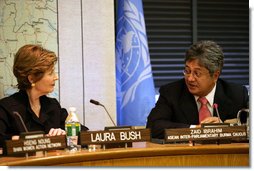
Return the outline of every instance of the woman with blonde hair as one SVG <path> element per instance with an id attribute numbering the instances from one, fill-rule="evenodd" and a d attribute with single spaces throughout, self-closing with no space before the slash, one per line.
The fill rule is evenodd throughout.
<path id="1" fill-rule="evenodd" d="M 17 79 L 19 92 L 0 100 L 0 147 L 2 147 L 5 140 L 10 139 L 17 138 L 20 133 L 26 131 L 19 118 L 15 113 L 20 115 L 25 124 L 28 131 L 43 131 L 48 136 L 65 135 L 65 120 L 68 114 L 66 110 L 60 106 L 59 102 L 54 98 L 47 97 L 46 95 L 54 90 L 55 82 L 59 78 L 55 72 L 55 65 L 57 61 L 57 58 L 54 52 L 48 50 L 38 45 L 29 44 L 20 48 L 16 54 L 14 59 L 13 72 Z M 87 130 L 88 128 L 82 125 L 82 130 Z"/>

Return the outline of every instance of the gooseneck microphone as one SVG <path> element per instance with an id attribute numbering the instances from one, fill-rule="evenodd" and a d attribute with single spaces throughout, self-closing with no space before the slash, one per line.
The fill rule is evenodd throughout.
<path id="1" fill-rule="evenodd" d="M 25 124 L 24 123 L 24 122 L 21 116 L 18 112 L 14 111 L 13 114 L 18 117 L 22 125 L 25 130 L 26 134 L 27 133 L 29 132 Z"/>
<path id="2" fill-rule="evenodd" d="M 97 101 L 92 99 L 91 99 L 90 98 L 90 103 L 97 105 L 101 105 L 104 106 Z"/>
<path id="3" fill-rule="evenodd" d="M 90 103 L 97 105 L 99 105 L 103 107 L 110 119 L 114 126 L 116 126 L 116 125 L 108 111 L 104 105 L 97 101 L 92 99 L 90 99 Z"/>
<path id="4" fill-rule="evenodd" d="M 222 123 L 222 121 L 220 117 L 220 115 L 218 111 L 218 104 L 214 103 L 213 105 L 213 109 L 214 108 L 219 119 L 219 122 Z"/>

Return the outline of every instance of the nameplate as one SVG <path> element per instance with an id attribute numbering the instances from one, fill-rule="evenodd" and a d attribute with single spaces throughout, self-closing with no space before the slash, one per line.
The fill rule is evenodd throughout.
<path id="1" fill-rule="evenodd" d="M 165 132 L 165 142 L 178 142 L 189 141 L 208 140 L 216 140 L 231 139 L 229 140 L 236 139 L 240 139 L 245 140 L 247 139 L 246 126 L 236 126 L 224 127 L 220 127 L 216 126 L 218 127 L 198 128 L 190 128 L 170 129 L 166 129 Z"/>
<path id="2" fill-rule="evenodd" d="M 6 149 L 7 155 L 14 154 L 18 154 L 31 152 L 42 151 L 47 151 L 51 150 L 62 149 L 66 147 L 66 136 L 64 135 L 62 136 L 54 136 L 50 137 L 34 138 L 28 139 L 10 140 L 6 140 Z"/>
<path id="3" fill-rule="evenodd" d="M 98 144 L 103 144 L 120 143 L 135 142 L 150 141 L 151 137 L 150 136 L 150 129 L 130 129 L 128 130 L 111 130 L 105 131 L 81 131 L 80 136 L 80 141 L 81 145 Z"/>

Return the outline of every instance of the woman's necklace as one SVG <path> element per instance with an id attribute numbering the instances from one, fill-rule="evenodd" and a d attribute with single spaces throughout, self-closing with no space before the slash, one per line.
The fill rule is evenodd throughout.
<path id="1" fill-rule="evenodd" d="M 40 104 L 38 105 L 31 105 L 31 108 L 38 117 L 39 117 L 40 109 L 41 109 L 41 105 Z"/>
<path id="2" fill-rule="evenodd" d="M 38 96 L 37 99 L 35 95 L 32 96 L 32 94 L 36 94 L 31 92 L 32 91 L 27 90 L 27 92 L 29 100 L 30 106 L 32 110 L 37 116 L 39 118 L 41 107 L 40 101 Z"/>

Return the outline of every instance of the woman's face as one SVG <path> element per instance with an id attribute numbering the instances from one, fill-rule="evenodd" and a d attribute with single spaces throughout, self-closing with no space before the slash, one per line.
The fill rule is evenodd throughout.
<path id="1" fill-rule="evenodd" d="M 45 95 L 49 93 L 53 92 L 55 84 L 55 81 L 58 80 L 58 77 L 56 73 L 55 74 L 55 69 L 54 67 L 45 72 L 44 76 L 40 80 L 36 82 L 34 87 L 31 88 L 38 92 L 38 94 L 43 95 Z"/>

